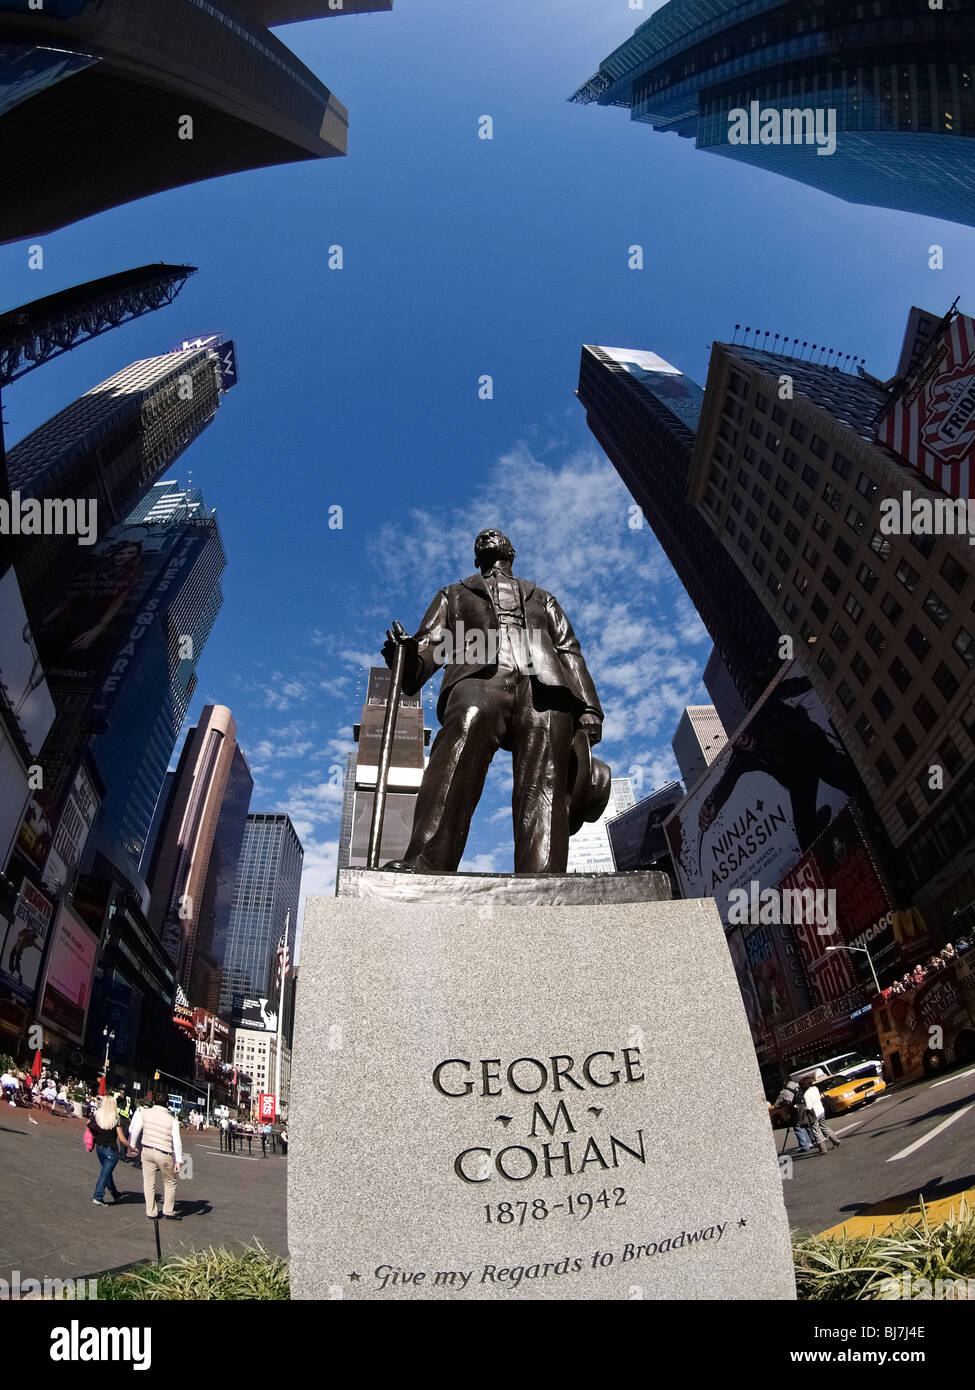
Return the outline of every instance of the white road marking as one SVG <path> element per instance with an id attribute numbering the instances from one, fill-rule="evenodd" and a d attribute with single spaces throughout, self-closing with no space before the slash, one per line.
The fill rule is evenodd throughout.
<path id="1" fill-rule="evenodd" d="M 841 1129 L 833 1131 L 839 1136 L 851 1132 L 866 1123 L 866 1116 L 865 1118 Z"/>
<path id="2" fill-rule="evenodd" d="M 933 1083 L 929 1090 L 939 1086 L 975 1075 L 975 1068 L 958 1074 L 946 1077 Z"/>
<path id="3" fill-rule="evenodd" d="M 975 1107 L 975 1105 L 968 1105 L 949 1116 L 939 1125 L 903 1150 L 889 1158 L 887 1162 L 897 1161 L 910 1155 L 940 1134 Z"/>

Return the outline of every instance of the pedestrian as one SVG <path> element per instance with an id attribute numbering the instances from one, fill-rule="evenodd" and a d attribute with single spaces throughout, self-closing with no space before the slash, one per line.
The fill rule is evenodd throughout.
<path id="1" fill-rule="evenodd" d="M 159 1215 L 156 1205 L 156 1180 L 158 1175 L 162 1177 L 164 1202 L 162 1216 L 167 1219 L 179 1220 L 175 1207 L 176 1181 L 183 1155 L 178 1121 L 165 1106 L 154 1101 L 151 1091 L 146 1097 L 146 1104 L 137 1111 L 132 1120 L 129 1133 L 130 1143 L 139 1145 L 142 1159 L 143 1181 L 147 1218 L 156 1219 Z"/>
<path id="2" fill-rule="evenodd" d="M 103 1200 L 107 1189 L 115 1205 L 121 1202 L 122 1198 L 115 1185 L 113 1174 L 120 1157 L 119 1144 L 124 1148 L 126 1141 L 120 1125 L 116 1103 L 112 1096 L 104 1096 L 93 1116 L 89 1119 L 87 1129 L 92 1134 L 93 1148 L 101 1166 L 93 1197 L 93 1204 L 104 1207 L 107 1203 Z"/>
<path id="3" fill-rule="evenodd" d="M 801 1152 L 811 1152 L 812 1146 L 808 1130 L 800 1121 L 801 1090 L 798 1078 L 789 1078 L 776 1098 L 775 1105 L 780 1111 L 788 1126 L 793 1127 Z"/>
<path id="4" fill-rule="evenodd" d="M 132 1115 L 132 1101 L 128 1094 L 124 1082 L 116 1094 L 116 1105 L 118 1110 L 121 1128 L 126 1139 L 127 1152 L 131 1155 L 133 1152 L 128 1145 L 128 1139 Z M 138 1166 L 137 1160 L 133 1155 L 132 1159 L 133 1165 Z M 124 1154 L 122 1161 L 126 1161 Z"/>
<path id="5" fill-rule="evenodd" d="M 3 1099 L 7 1101 L 12 1106 L 16 1105 L 14 1095 L 18 1089 L 19 1085 L 17 1078 L 11 1073 L 5 1070 L 0 1077 L 0 1089 L 2 1089 Z"/>
<path id="6" fill-rule="evenodd" d="M 230 1151 L 230 1143 L 229 1120 L 227 1116 L 223 1116 L 220 1121 L 220 1147 L 221 1151 Z"/>
<path id="7" fill-rule="evenodd" d="M 288 1152 L 288 1136 L 286 1127 L 283 1127 L 280 1132 L 279 1139 L 282 1146 L 282 1151 L 285 1156 Z"/>
<path id="8" fill-rule="evenodd" d="M 826 1145 L 827 1139 L 835 1148 L 840 1146 L 840 1141 L 825 1123 L 825 1108 L 817 1082 L 823 1078 L 822 1073 L 818 1072 L 812 1076 L 804 1078 L 807 1088 L 803 1091 L 800 1112 L 801 1123 L 806 1127 L 817 1144 L 821 1154 L 828 1152 Z"/>

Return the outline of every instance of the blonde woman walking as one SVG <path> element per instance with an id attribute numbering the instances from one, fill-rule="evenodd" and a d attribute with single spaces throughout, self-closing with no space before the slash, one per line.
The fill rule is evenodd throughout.
<path id="1" fill-rule="evenodd" d="M 92 1135 L 94 1151 L 101 1166 L 93 1197 L 93 1204 L 101 1206 L 107 1205 L 104 1200 L 106 1188 L 116 1205 L 122 1200 L 114 1182 L 113 1173 L 120 1159 L 120 1144 L 125 1148 L 125 1137 L 122 1131 L 116 1103 L 112 1096 L 108 1095 L 101 1098 L 95 1111 L 88 1123 L 88 1129 Z"/>

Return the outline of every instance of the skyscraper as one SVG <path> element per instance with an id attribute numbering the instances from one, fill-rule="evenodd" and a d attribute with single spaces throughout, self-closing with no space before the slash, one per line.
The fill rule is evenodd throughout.
<path id="1" fill-rule="evenodd" d="M 220 999 L 220 1015 L 229 1017 L 235 995 L 269 996 L 273 994 L 277 970 L 276 953 L 288 921 L 287 938 L 292 964 L 294 960 L 303 850 L 290 818 L 286 813 L 249 813 L 238 863 Z"/>
<path id="2" fill-rule="evenodd" d="M 366 863 L 379 758 L 379 750 L 391 675 L 384 666 L 369 670 L 366 700 L 362 708 L 361 722 L 354 726 L 355 752 L 348 755 L 345 775 L 337 868 L 363 867 Z M 398 708 L 380 848 L 380 864 L 403 857 L 410 842 L 416 798 L 424 770 L 424 751 L 432 732 L 424 726 L 424 714 L 420 697 L 401 695 Z"/>
<path id="3" fill-rule="evenodd" d="M 174 775 L 164 788 L 165 803 L 152 857 L 144 873 L 151 896 L 148 920 L 176 965 L 179 982 L 191 1003 L 217 1012 L 239 858 L 253 783 L 247 764 L 236 740 L 236 724 L 228 707 L 207 704 L 185 743 Z"/>
<path id="4" fill-rule="evenodd" d="M 587 414 L 587 424 L 640 507 L 722 657 L 743 700 L 750 705 L 763 690 L 777 663 L 777 631 L 731 559 L 716 544 L 708 526 L 687 501 L 689 467 L 703 394 L 699 386 L 653 353 L 635 350 L 587 346 L 582 349 L 578 397 Z"/>
<path id="5" fill-rule="evenodd" d="M 959 931 L 972 922 L 973 897 L 964 862 L 975 846 L 975 626 L 968 608 L 975 589 L 975 555 L 966 535 L 889 525 L 883 514 L 906 496 L 932 509 L 945 495 L 876 440 L 876 423 L 889 397 L 876 380 L 828 366 L 727 342 L 714 344 L 690 482 L 690 495 L 700 515 L 783 634 L 791 634 L 800 657 L 854 761 L 892 852 L 876 843 L 905 907 L 912 902 L 930 910 L 947 930 Z"/>
<path id="6" fill-rule="evenodd" d="M 727 735 L 714 705 L 696 705 L 685 707 L 672 740 L 672 748 L 688 793 L 692 790 L 697 781 L 727 743 Z"/>
<path id="7" fill-rule="evenodd" d="M 219 581 L 226 562 L 216 516 L 205 514 L 200 493 L 194 492 L 185 508 L 172 513 L 167 520 L 128 520 L 108 533 L 66 586 L 61 599 L 37 631 L 37 643 L 47 669 L 57 717 L 42 752 L 46 789 L 56 799 L 86 746 L 106 789 L 93 831 L 137 873 L 167 766 L 196 685 L 196 668 L 223 600 Z M 79 634 L 91 634 L 93 639 L 81 650 L 75 644 Z"/>
<path id="8" fill-rule="evenodd" d="M 872 204 L 975 225 L 975 184 L 972 173 L 975 126 L 975 12 L 967 2 L 950 8 L 848 0 L 759 0 L 746 6 L 718 0 L 669 0 L 601 63 L 597 72 L 573 96 L 572 101 L 629 108 L 631 119 L 696 140 L 697 148 L 750 162 L 857 204 Z M 828 112 L 834 125 L 834 149 L 816 143 L 812 131 L 818 110 L 825 133 Z M 747 143 L 731 143 L 742 132 L 733 113 L 747 116 Z M 796 126 L 781 119 L 787 110 L 800 118 Z"/>
<path id="9" fill-rule="evenodd" d="M 126 519 L 163 472 L 167 471 L 213 420 L 223 393 L 236 383 L 236 374 L 225 371 L 226 354 L 233 344 L 191 348 L 137 361 L 100 383 L 45 422 L 7 452 L 7 466 L 11 491 L 27 499 L 83 499 L 97 507 L 97 530 L 99 537 Z M 65 584 L 89 552 L 72 533 L 25 536 L 15 562 L 28 613 L 36 630 L 42 627 L 64 590 Z"/>
<path id="10" fill-rule="evenodd" d="M 631 777 L 615 777 L 611 779 L 610 797 L 605 809 L 596 822 L 586 823 L 570 838 L 567 866 L 567 873 L 614 873 L 615 865 L 607 828 L 608 822 L 632 807 L 636 801 Z"/>
<path id="11" fill-rule="evenodd" d="M 207 178 L 294 161 L 345 154 L 349 114 L 339 100 L 255 15 L 278 24 L 305 17 L 310 8 L 327 13 L 327 6 L 233 0 L 77 0 L 47 0 L 42 8 L 4 4 L 0 19 L 0 66 L 3 70 L 0 128 L 7 157 L 5 173 L 19 195 L 5 200 L 0 216 L 0 241 L 40 235 L 119 204 Z"/>
<path id="12" fill-rule="evenodd" d="M 702 683 L 707 691 L 724 729 L 731 736 L 745 720 L 748 713 L 748 706 L 744 703 L 716 649 L 712 649 L 702 675 Z"/>
<path id="13" fill-rule="evenodd" d="M 232 0 L 251 20 L 272 27 L 302 21 L 333 17 L 349 13 L 387 12 L 393 9 L 393 0 Z"/>

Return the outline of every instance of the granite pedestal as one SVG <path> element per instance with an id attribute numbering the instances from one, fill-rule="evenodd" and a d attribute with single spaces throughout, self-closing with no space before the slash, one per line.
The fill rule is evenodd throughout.
<path id="1" fill-rule="evenodd" d="M 449 885 L 422 902 L 423 877 L 359 872 L 335 899 L 309 899 L 304 920 L 290 1109 L 289 1208 L 292 1296 L 299 1299 L 787 1299 L 795 1297 L 788 1229 L 772 1133 L 737 982 L 713 901 L 669 901 L 660 875 L 619 875 L 617 893 L 656 900 L 613 901 L 611 875 L 590 888 L 537 879 L 534 905 L 520 904 L 521 880 L 503 879 L 451 897 Z"/>

